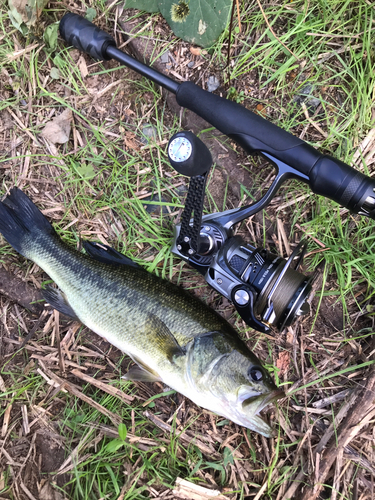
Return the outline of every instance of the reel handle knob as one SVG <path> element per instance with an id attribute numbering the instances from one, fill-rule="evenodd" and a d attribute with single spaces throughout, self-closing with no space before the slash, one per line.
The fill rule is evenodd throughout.
<path id="1" fill-rule="evenodd" d="M 212 167 L 212 156 L 206 145 L 196 136 L 191 131 L 181 131 L 171 137 L 168 146 L 168 156 L 172 167 L 178 172 L 185 176 L 192 177 L 205 174 Z"/>

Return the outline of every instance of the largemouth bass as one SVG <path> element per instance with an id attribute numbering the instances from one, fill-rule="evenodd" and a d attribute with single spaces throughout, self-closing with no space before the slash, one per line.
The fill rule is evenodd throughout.
<path id="1" fill-rule="evenodd" d="M 13 188 L 0 205 L 0 232 L 15 250 L 41 267 L 57 285 L 58 289 L 49 286 L 43 292 L 44 298 L 53 307 L 65 314 L 77 319 L 132 358 L 137 365 L 129 370 L 127 376 L 129 380 L 155 381 L 159 380 L 191 399 L 195 403 L 267 437 L 271 436 L 272 430 L 259 414 L 262 409 L 272 401 L 282 396 L 258 359 L 239 338 L 227 321 L 203 303 L 179 287 L 146 271 L 129 259 L 109 247 L 84 241 L 87 254 L 81 253 L 62 242 L 49 222 L 27 196 L 17 188 Z"/>

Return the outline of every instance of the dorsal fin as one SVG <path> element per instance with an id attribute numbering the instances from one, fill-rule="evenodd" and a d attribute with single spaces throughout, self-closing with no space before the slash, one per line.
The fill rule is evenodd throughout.
<path id="1" fill-rule="evenodd" d="M 82 244 L 88 255 L 94 259 L 103 263 L 114 265 L 125 265 L 135 267 L 141 269 L 143 268 L 129 258 L 115 250 L 115 249 L 107 245 L 101 243 L 95 242 L 91 242 L 86 240 L 82 240 Z"/>

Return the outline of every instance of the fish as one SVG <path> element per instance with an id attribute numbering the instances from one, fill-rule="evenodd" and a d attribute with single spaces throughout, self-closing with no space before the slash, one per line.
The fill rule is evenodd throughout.
<path id="1" fill-rule="evenodd" d="M 14 186 L 0 204 L 0 232 L 8 243 L 19 253 L 36 264 L 47 273 L 57 286 L 47 285 L 42 291 L 45 301 L 62 313 L 79 321 L 129 356 L 136 363 L 124 377 L 128 380 L 149 382 L 160 381 L 188 398 L 198 405 L 266 437 L 274 435 L 272 429 L 260 413 L 266 406 L 284 395 L 275 385 L 270 375 L 228 322 L 212 309 L 184 289 L 145 270 L 139 265 L 109 246 L 83 240 L 84 254 L 62 241 L 51 224 L 27 195 Z"/>

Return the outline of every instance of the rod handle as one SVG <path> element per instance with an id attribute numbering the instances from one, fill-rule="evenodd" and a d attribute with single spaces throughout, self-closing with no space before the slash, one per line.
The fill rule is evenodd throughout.
<path id="1" fill-rule="evenodd" d="M 88 20 L 77 14 L 71 13 L 66 13 L 60 21 L 59 28 L 60 34 L 65 41 L 79 50 L 85 52 L 95 59 L 100 60 L 108 60 L 112 59 L 106 53 L 108 47 L 112 46 L 116 47 L 116 42 L 110 35 L 96 26 Z"/>

